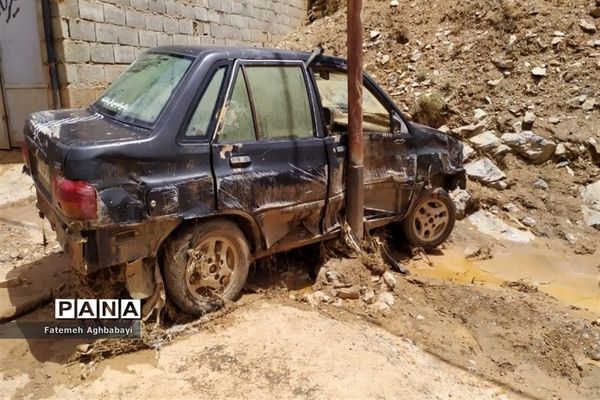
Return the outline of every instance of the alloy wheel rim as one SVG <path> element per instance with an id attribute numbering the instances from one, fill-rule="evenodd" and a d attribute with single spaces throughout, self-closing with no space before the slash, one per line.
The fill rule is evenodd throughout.
<path id="1" fill-rule="evenodd" d="M 213 236 L 202 241 L 193 249 L 188 250 L 189 257 L 186 269 L 186 284 L 188 289 L 193 296 L 200 299 L 222 295 L 231 285 L 233 281 L 232 277 L 238 265 L 239 259 L 233 243 L 230 239 L 222 236 Z"/>
<path id="2" fill-rule="evenodd" d="M 413 222 L 415 233 L 419 240 L 426 242 L 432 242 L 440 238 L 444 233 L 449 223 L 449 212 L 448 208 L 444 202 L 438 199 L 429 199 L 419 204 L 419 205 L 415 214 Z"/>

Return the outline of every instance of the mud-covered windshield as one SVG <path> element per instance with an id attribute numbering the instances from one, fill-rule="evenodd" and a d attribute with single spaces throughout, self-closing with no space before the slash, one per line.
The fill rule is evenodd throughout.
<path id="1" fill-rule="evenodd" d="M 173 92 L 180 82 L 191 64 L 192 59 L 174 55 L 155 53 L 146 53 L 139 58 L 130 66 L 114 81 L 94 105 L 98 110 L 122 121 L 148 126 L 153 124 L 161 113 Z"/>

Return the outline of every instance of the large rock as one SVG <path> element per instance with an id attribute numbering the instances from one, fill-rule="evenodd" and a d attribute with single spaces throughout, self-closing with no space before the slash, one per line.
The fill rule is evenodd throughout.
<path id="1" fill-rule="evenodd" d="M 530 161 L 537 164 L 542 163 L 551 158 L 555 151 L 556 147 L 556 143 L 537 135 L 530 131 L 525 131 L 518 133 L 508 133 L 501 136 L 501 138 L 504 142 Z"/>
<path id="2" fill-rule="evenodd" d="M 527 243 L 534 239 L 535 237 L 530 231 L 522 231 L 504 222 L 488 211 L 483 211 L 481 210 L 469 216 L 468 220 L 472 224 L 481 232 L 497 239 L 512 241 L 520 243 Z"/>
<path id="3" fill-rule="evenodd" d="M 493 150 L 501 144 L 501 140 L 495 135 L 493 131 L 486 131 L 473 137 L 468 140 L 476 147 L 476 148 L 485 152 L 488 152 Z"/>
<path id="4" fill-rule="evenodd" d="M 595 182 L 595 183 L 588 185 L 581 189 L 581 196 L 585 204 L 581 208 L 584 223 L 588 226 L 590 226 L 600 230 L 600 181 Z"/>
<path id="5" fill-rule="evenodd" d="M 506 178 L 506 174 L 496 166 L 493 161 L 486 157 L 476 161 L 469 163 L 465 165 L 465 169 L 467 174 L 470 179 L 481 182 L 484 184 L 490 184 L 494 182 L 502 180 Z"/>

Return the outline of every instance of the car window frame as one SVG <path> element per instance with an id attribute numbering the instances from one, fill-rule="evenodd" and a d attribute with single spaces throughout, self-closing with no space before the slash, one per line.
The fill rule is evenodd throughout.
<path id="1" fill-rule="evenodd" d="M 388 111 L 390 115 L 390 125 L 391 133 L 377 132 L 363 132 L 363 135 L 367 134 L 392 135 L 405 134 L 412 135 L 411 130 L 411 126 L 392 100 L 367 73 L 363 73 L 363 88 L 366 88 Z M 314 72 L 319 71 L 336 72 L 348 75 L 348 69 L 324 64 L 316 63 L 309 68 L 309 75 L 316 94 L 320 110 L 322 128 L 326 136 L 333 136 L 338 135 L 334 132 L 330 132 L 325 125 L 325 117 L 323 113 L 323 106 L 321 102 L 321 95 L 318 86 L 314 77 Z M 398 133 L 394 128 L 394 114 L 400 118 L 408 133 Z"/>
<path id="2" fill-rule="evenodd" d="M 267 59 L 263 60 L 243 59 L 237 59 L 232 68 L 233 75 L 230 80 L 225 101 L 219 119 L 219 125 L 214 135 L 213 141 L 218 143 L 218 137 L 222 130 L 223 118 L 226 112 L 226 108 L 231 98 L 234 84 L 238 74 L 242 71 L 249 97 L 255 131 L 256 142 L 280 141 L 291 140 L 295 141 L 304 140 L 310 140 L 323 137 L 323 132 L 316 120 L 317 116 L 315 107 L 316 99 L 313 84 L 305 64 L 302 60 L 279 60 Z M 308 137 L 297 137 L 293 136 L 274 138 L 268 138 L 262 137 L 258 123 L 252 90 L 250 87 L 244 67 L 248 66 L 264 66 L 268 67 L 297 66 L 301 69 L 308 98 L 313 135 Z M 248 143 L 248 141 L 238 143 Z"/>
<path id="3" fill-rule="evenodd" d="M 197 89 L 193 99 L 188 108 L 180 125 L 176 140 L 178 144 L 185 145 L 202 144 L 209 143 L 212 139 L 218 124 L 221 111 L 224 105 L 224 101 L 227 94 L 226 88 L 228 87 L 232 72 L 232 64 L 230 60 L 222 60 L 212 63 Z M 215 74 L 220 67 L 226 69 L 216 102 L 210 120 L 207 130 L 207 134 L 203 136 L 187 136 L 186 133 L 189 126 L 199 104 L 203 97 Z"/>
<path id="4" fill-rule="evenodd" d="M 147 130 L 153 132 L 163 117 L 178 92 L 184 87 L 189 76 L 194 67 L 196 59 L 190 55 L 177 53 L 178 52 L 168 52 L 152 49 L 150 49 L 139 54 L 132 62 L 128 64 L 124 70 L 115 77 L 109 85 L 125 72 L 131 65 L 141 57 L 148 54 L 161 54 L 190 60 L 191 62 L 178 83 L 174 88 L 172 92 L 161 111 L 157 116 L 155 120 L 151 123 L 134 118 L 127 120 L 116 117 L 107 112 L 104 108 L 95 105 L 109 87 L 102 91 L 101 95 L 88 105 L 88 108 L 111 120 L 124 124 Z"/>

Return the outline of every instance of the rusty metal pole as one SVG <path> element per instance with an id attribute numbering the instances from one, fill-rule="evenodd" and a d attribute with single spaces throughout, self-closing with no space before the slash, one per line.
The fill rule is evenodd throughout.
<path id="1" fill-rule="evenodd" d="M 348 143 L 349 159 L 346 186 L 346 219 L 354 235 L 359 239 L 363 239 L 364 229 L 364 200 L 363 177 L 363 129 L 362 106 L 363 69 L 362 26 L 362 13 L 363 0 L 347 0 L 347 30 L 348 64 Z"/>

